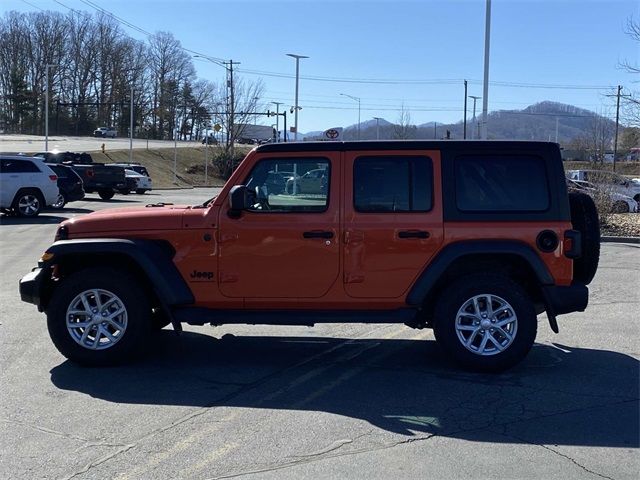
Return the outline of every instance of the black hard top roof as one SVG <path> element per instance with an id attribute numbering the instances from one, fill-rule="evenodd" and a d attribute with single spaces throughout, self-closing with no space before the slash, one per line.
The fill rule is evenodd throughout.
<path id="1" fill-rule="evenodd" d="M 338 142 L 334 141 L 318 142 L 302 142 L 272 143 L 261 145 L 255 149 L 259 152 L 295 152 L 328 151 L 395 150 L 439 150 L 451 148 L 457 150 L 462 148 L 472 150 L 480 150 L 497 147 L 505 149 L 540 149 L 552 146 L 557 148 L 558 144 L 551 142 L 531 141 L 495 140 L 486 141 L 482 140 L 383 140 L 379 141 L 350 141 Z"/>

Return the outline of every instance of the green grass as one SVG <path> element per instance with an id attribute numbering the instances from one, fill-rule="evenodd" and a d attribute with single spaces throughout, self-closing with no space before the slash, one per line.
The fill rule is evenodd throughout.
<path id="1" fill-rule="evenodd" d="M 183 188 L 193 186 L 222 186 L 226 181 L 219 177 L 216 169 L 211 163 L 214 153 L 220 150 L 214 147 L 209 147 L 208 156 L 209 164 L 206 184 L 204 176 L 205 146 L 192 148 L 188 147 L 176 149 L 176 180 L 174 184 L 174 150 L 170 148 L 164 149 L 133 149 L 133 161 L 146 167 L 154 183 L 154 188 Z M 89 152 L 96 163 L 129 163 L 129 150 L 113 150 L 104 152 L 98 151 Z M 237 148 L 246 154 L 251 148 Z"/>

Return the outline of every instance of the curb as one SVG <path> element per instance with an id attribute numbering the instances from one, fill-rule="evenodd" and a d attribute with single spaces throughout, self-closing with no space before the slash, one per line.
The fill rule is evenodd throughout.
<path id="1" fill-rule="evenodd" d="M 627 243 L 640 244 L 640 237 L 627 237 L 607 236 L 601 236 L 601 243 L 605 242 L 620 243 Z"/>

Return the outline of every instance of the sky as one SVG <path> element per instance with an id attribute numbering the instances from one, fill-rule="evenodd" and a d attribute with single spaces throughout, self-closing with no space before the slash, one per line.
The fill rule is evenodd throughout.
<path id="1" fill-rule="evenodd" d="M 0 14 L 11 9 L 22 12 L 45 10 L 68 12 L 70 8 L 95 13 L 97 6 L 148 32 L 169 31 L 187 48 L 212 57 L 240 62 L 235 73 L 247 81 L 263 81 L 262 109 L 275 109 L 273 102 L 282 102 L 281 109 L 294 106 L 295 62 L 287 53 L 309 56 L 300 61 L 299 101 L 299 132 L 358 124 L 358 101 L 347 96 L 359 98 L 361 122 L 378 117 L 397 123 L 402 109 L 409 112 L 412 124 L 460 122 L 464 114 L 464 79 L 468 79 L 468 95 L 483 96 L 485 17 L 486 0 L 393 1 L 389 0 L 299 0 L 277 1 L 214 0 L 204 1 L 178 0 L 1 0 Z M 614 118 L 615 98 L 607 96 L 620 84 L 624 93 L 640 89 L 637 78 L 618 66 L 623 61 L 639 62 L 639 44 L 624 33 L 627 20 L 632 17 L 640 21 L 640 0 L 522 0 L 492 0 L 488 110 L 518 109 L 546 100 L 570 104 Z M 198 76 L 216 82 L 224 82 L 225 69 L 206 60 L 193 58 Z M 136 39 L 145 40 L 145 35 L 123 24 L 123 30 Z M 473 101 L 468 101 L 468 119 L 472 117 Z M 482 99 L 477 101 L 477 114 L 482 113 Z"/>

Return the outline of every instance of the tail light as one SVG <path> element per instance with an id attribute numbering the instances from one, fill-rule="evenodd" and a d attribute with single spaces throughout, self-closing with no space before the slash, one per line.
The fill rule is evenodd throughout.
<path id="1" fill-rule="evenodd" d="M 53 181 L 57 181 L 58 178 L 57 175 L 49 175 L 50 180 Z"/>
<path id="2" fill-rule="evenodd" d="M 90 178 L 94 177 L 95 174 L 93 170 L 91 169 L 87 169 L 86 174 L 87 177 Z"/>

